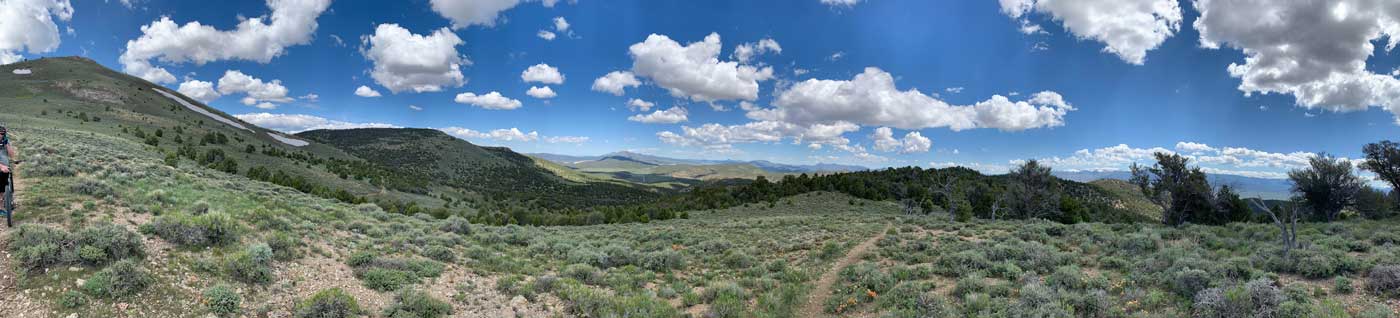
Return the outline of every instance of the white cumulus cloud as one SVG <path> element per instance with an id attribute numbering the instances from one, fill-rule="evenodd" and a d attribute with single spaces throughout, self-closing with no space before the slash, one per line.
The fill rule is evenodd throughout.
<path id="1" fill-rule="evenodd" d="M 590 88 L 595 91 L 604 92 L 619 96 L 623 95 L 627 87 L 636 87 L 642 84 L 632 72 L 624 71 L 614 71 L 596 79 Z"/>
<path id="2" fill-rule="evenodd" d="M 126 43 L 126 49 L 118 59 L 126 73 L 157 83 L 172 83 L 177 79 L 164 68 L 154 65 L 152 59 L 167 63 L 193 63 L 197 65 L 215 61 L 230 60 L 243 60 L 265 63 L 285 53 L 287 47 L 309 43 L 312 39 L 318 26 L 316 20 L 329 6 L 331 0 L 271 0 L 267 3 L 271 10 L 270 17 L 255 17 L 242 20 L 234 30 L 222 30 L 194 21 L 179 26 L 168 15 L 141 27 L 142 36 Z"/>
<path id="3" fill-rule="evenodd" d="M 862 125 L 888 126 L 904 129 L 914 129 L 946 127 L 955 131 L 979 128 L 991 128 L 1006 131 L 1019 131 L 1028 129 L 1061 126 L 1065 124 L 1064 116 L 1075 109 L 1057 93 L 1048 91 L 1035 93 L 1030 100 L 1014 101 L 999 95 L 973 105 L 952 105 L 913 89 L 902 91 L 895 88 L 893 75 L 872 66 L 850 80 L 828 80 L 810 79 L 793 85 L 778 95 L 773 108 L 750 111 L 748 116 L 754 119 L 780 121 L 801 124 L 823 123 L 846 121 Z"/>
<path id="4" fill-rule="evenodd" d="M 547 99 L 556 97 L 558 95 L 548 86 L 539 87 L 533 86 L 525 92 L 529 96 L 539 99 Z"/>
<path id="5" fill-rule="evenodd" d="M 177 91 L 184 95 L 206 104 L 215 100 L 222 96 L 221 94 L 214 89 L 214 84 L 208 81 L 188 80 L 179 85 Z"/>
<path id="6" fill-rule="evenodd" d="M 367 86 L 361 85 L 355 90 L 354 95 L 362 97 L 382 97 L 381 93 Z"/>
<path id="7" fill-rule="evenodd" d="M 1385 52 L 1391 52 L 1400 41 L 1400 2 L 1367 0 L 1307 1 L 1274 1 L 1252 0 L 1232 1 L 1198 0 L 1193 5 L 1202 15 L 1194 22 L 1202 47 L 1239 49 L 1245 56 L 1243 63 L 1232 63 L 1226 68 L 1230 75 L 1241 80 L 1238 89 L 1248 95 L 1257 93 L 1293 95 L 1296 105 L 1311 109 L 1318 108 L 1333 111 L 1358 111 L 1374 106 L 1392 112 L 1400 125 L 1400 80 L 1393 75 L 1371 72 L 1367 63 L 1376 51 L 1375 44 L 1385 38 Z"/>
<path id="8" fill-rule="evenodd" d="M 770 38 L 765 38 L 756 43 L 744 43 L 737 46 L 732 55 L 734 59 L 741 63 L 748 63 L 754 57 L 768 53 L 780 54 L 782 49 L 778 42 Z"/>
<path id="9" fill-rule="evenodd" d="M 759 89 L 758 82 L 773 78 L 773 72 L 771 67 L 760 68 L 731 61 L 722 61 L 718 58 L 722 47 L 719 34 L 712 33 L 699 42 L 690 43 L 684 46 L 664 35 L 650 34 L 644 42 L 634 44 L 628 48 L 633 60 L 632 71 L 637 75 L 651 79 L 659 86 L 668 90 L 673 96 L 708 102 L 724 100 L 756 100 Z"/>
<path id="10" fill-rule="evenodd" d="M 441 28 L 428 35 L 414 34 L 396 24 L 379 24 L 373 36 L 363 36 L 362 54 L 375 64 L 370 75 L 377 83 L 393 92 L 411 91 L 420 93 L 441 91 L 445 87 L 458 87 L 464 85 L 466 81 L 460 69 L 464 65 L 469 65 L 470 61 L 458 54 L 456 47 L 464 43 L 457 35 L 447 28 Z"/>
<path id="11" fill-rule="evenodd" d="M 294 100 L 288 96 L 288 89 L 281 84 L 280 80 L 273 80 L 269 82 L 247 75 L 237 70 L 228 70 L 218 81 L 218 93 L 225 95 L 243 93 L 247 96 L 241 100 L 243 104 L 265 109 L 275 108 L 274 103 L 285 103 Z"/>
<path id="12" fill-rule="evenodd" d="M 541 30 L 537 33 L 537 37 L 549 41 L 551 41 L 555 39 L 557 35 L 553 32 L 545 30 Z"/>
<path id="13" fill-rule="evenodd" d="M 327 129 L 383 128 L 401 128 L 395 125 L 382 123 L 361 123 L 333 120 L 321 117 L 309 115 L 295 114 L 250 113 L 233 116 L 243 121 L 265 128 L 290 133 L 296 133 L 310 130 Z"/>
<path id="14" fill-rule="evenodd" d="M 628 117 L 628 120 L 637 122 L 653 124 L 672 124 L 688 121 L 688 111 L 682 107 L 674 107 L 664 110 L 658 110 L 649 114 L 639 114 Z"/>
<path id="15" fill-rule="evenodd" d="M 530 0 L 430 0 L 430 6 L 433 11 L 452 21 L 453 29 L 460 29 L 475 25 L 480 25 L 489 27 L 494 26 L 500 21 L 499 14 L 514 7 L 523 2 L 540 2 L 546 7 L 553 7 L 559 0 L 542 0 L 538 1 Z"/>
<path id="16" fill-rule="evenodd" d="M 523 105 L 520 101 L 506 97 L 495 91 L 480 95 L 469 92 L 456 95 L 454 101 L 458 103 L 470 105 L 486 109 L 495 110 L 511 110 L 519 108 Z"/>
<path id="17" fill-rule="evenodd" d="M 18 62 L 23 58 L 19 52 L 27 52 L 31 54 L 40 54 L 54 51 L 61 44 L 60 31 L 52 18 L 56 17 L 62 21 L 70 21 L 74 13 L 70 0 L 8 0 L 0 3 L 0 64 L 8 64 Z"/>
<path id="18" fill-rule="evenodd" d="M 535 82 L 547 84 L 563 84 L 565 79 L 564 75 L 561 74 L 558 69 L 547 64 L 543 63 L 531 66 L 521 73 L 521 80 L 528 83 Z"/>
<path id="19" fill-rule="evenodd" d="M 1021 32 L 1029 34 L 1039 33 L 1042 29 L 1027 20 L 1034 13 L 1045 14 L 1062 23 L 1069 32 L 1082 39 L 1091 39 L 1105 44 L 1104 52 L 1115 54 L 1130 64 L 1143 64 L 1148 51 L 1153 50 L 1179 30 L 1183 15 L 1177 0 L 999 0 L 1003 13 L 1021 22 Z"/>
<path id="20" fill-rule="evenodd" d="M 930 139 L 923 136 L 920 132 L 914 131 L 909 132 L 901 139 L 894 139 L 892 128 L 886 127 L 876 128 L 870 137 L 874 143 L 873 149 L 884 152 L 898 152 L 902 154 L 919 153 L 928 152 L 931 148 L 932 143 Z"/>
<path id="21" fill-rule="evenodd" d="M 634 98 L 627 101 L 627 107 L 634 111 L 638 111 L 645 112 L 650 110 L 656 104 L 643 100 Z"/>

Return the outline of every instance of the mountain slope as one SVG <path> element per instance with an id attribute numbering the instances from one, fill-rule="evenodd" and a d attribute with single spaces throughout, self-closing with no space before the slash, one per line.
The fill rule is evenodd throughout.
<path id="1" fill-rule="evenodd" d="M 433 185 L 469 190 L 486 194 L 495 199 L 512 199 L 538 203 L 551 208 L 577 207 L 626 203 L 652 198 L 657 194 L 633 186 L 607 182 L 582 180 L 569 180 L 537 164 L 534 158 L 500 147 L 481 147 L 433 129 L 389 128 L 367 128 L 343 130 L 317 130 L 298 133 L 297 137 L 332 146 L 410 179 L 427 180 Z"/>
<path id="2" fill-rule="evenodd" d="M 254 168 L 268 172 L 265 180 L 298 188 L 306 192 L 350 202 L 375 201 L 409 202 L 426 205 L 440 205 L 443 201 L 429 196 L 383 190 L 359 178 L 386 174 L 364 165 L 362 160 L 337 149 L 320 143 L 309 142 L 250 124 L 167 88 L 107 68 L 91 60 L 79 57 L 37 59 L 0 66 L 0 104 L 5 106 L 0 118 L 12 127 L 46 127 L 63 128 L 124 138 L 146 144 L 153 150 L 166 154 L 171 164 L 197 164 L 240 175 Z M 17 69 L 29 70 L 28 74 L 15 74 Z"/>

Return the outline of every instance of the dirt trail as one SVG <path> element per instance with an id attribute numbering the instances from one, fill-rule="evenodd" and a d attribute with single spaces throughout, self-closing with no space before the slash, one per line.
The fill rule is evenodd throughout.
<path id="1" fill-rule="evenodd" d="M 891 225 L 886 225 L 878 234 L 865 241 L 851 249 L 841 260 L 831 266 L 819 279 L 815 284 L 815 288 L 808 295 L 806 303 L 799 312 L 799 317 L 824 317 L 828 315 L 824 312 L 823 307 L 826 301 L 832 295 L 832 286 L 838 278 L 840 270 L 853 264 L 860 259 L 860 257 L 871 249 L 880 239 L 884 238 Z"/>

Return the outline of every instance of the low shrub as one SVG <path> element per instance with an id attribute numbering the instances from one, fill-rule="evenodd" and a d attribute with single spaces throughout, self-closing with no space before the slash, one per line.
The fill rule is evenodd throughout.
<path id="1" fill-rule="evenodd" d="M 670 249 L 649 252 L 643 255 L 641 259 L 641 263 L 642 267 L 658 272 L 670 270 L 679 269 L 685 265 L 685 258 L 681 253 Z"/>
<path id="2" fill-rule="evenodd" d="M 1344 277 L 1338 276 L 1334 281 L 1334 291 L 1341 294 L 1349 294 L 1354 291 L 1353 286 L 1351 279 Z"/>
<path id="3" fill-rule="evenodd" d="M 70 234 L 64 230 L 42 225 L 22 224 L 11 233 L 8 248 L 21 270 L 36 270 L 59 264 L 70 263 L 78 260 L 77 251 L 71 248 L 64 248 L 71 245 Z"/>
<path id="4" fill-rule="evenodd" d="M 1171 286 L 1173 290 L 1183 297 L 1189 298 L 1210 287 L 1212 282 L 1212 278 L 1208 272 L 1202 270 L 1186 268 L 1173 274 L 1171 282 Z"/>
<path id="5" fill-rule="evenodd" d="M 135 257 L 144 257 L 144 247 L 139 235 L 121 226 L 109 223 L 86 227 L 76 233 L 76 243 L 79 247 L 79 255 L 84 263 L 100 266 L 118 260 Z"/>
<path id="6" fill-rule="evenodd" d="M 298 238 L 283 232 L 277 232 L 268 237 L 266 242 L 273 252 L 273 258 L 282 261 L 287 261 L 296 259 L 300 257 L 299 249 L 302 245 L 302 241 Z"/>
<path id="7" fill-rule="evenodd" d="M 396 294 L 394 303 L 384 309 L 384 317 L 388 317 L 399 318 L 404 317 L 427 318 L 436 318 L 448 315 L 452 313 L 452 306 L 444 301 L 434 298 L 427 293 L 419 290 L 406 289 Z"/>
<path id="8" fill-rule="evenodd" d="M 70 290 L 65 292 L 60 296 L 59 303 L 62 308 L 69 309 L 76 309 L 85 306 L 88 302 L 87 296 L 75 290 Z"/>
<path id="9" fill-rule="evenodd" d="M 89 178 L 83 178 L 78 181 L 69 187 L 70 192 L 75 194 L 91 196 L 100 199 L 115 195 L 115 191 L 107 184 L 101 181 Z"/>
<path id="10" fill-rule="evenodd" d="M 215 212 L 197 216 L 191 216 L 179 213 L 162 215 L 152 222 L 152 231 L 163 239 L 182 246 L 190 247 L 221 246 L 238 241 L 238 233 L 241 227 L 232 217 L 224 213 Z"/>
<path id="11" fill-rule="evenodd" d="M 557 295 L 569 305 L 567 312 L 576 316 L 584 317 L 681 317 L 677 310 L 664 300 L 643 295 L 616 295 L 591 288 L 575 285 L 560 290 Z M 688 299 L 694 296 L 682 296 Z"/>
<path id="12" fill-rule="evenodd" d="M 203 300 L 209 312 L 221 316 L 230 316 L 240 312 L 241 297 L 233 288 L 225 284 L 220 284 L 209 287 L 203 291 Z"/>
<path id="13" fill-rule="evenodd" d="M 273 256 L 272 250 L 266 243 L 257 243 L 227 257 L 225 264 L 225 268 L 230 276 L 242 282 L 256 284 L 263 284 L 271 282 L 273 275 L 271 267 L 271 263 Z"/>
<path id="14" fill-rule="evenodd" d="M 445 232 L 455 233 L 462 235 L 472 235 L 472 226 L 468 220 L 462 217 L 453 215 L 447 218 L 444 222 L 440 229 Z"/>
<path id="15" fill-rule="evenodd" d="M 1196 317 L 1212 318 L 1219 317 L 1223 318 L 1246 317 L 1275 317 L 1286 310 L 1283 305 L 1286 299 L 1283 293 L 1268 280 L 1260 279 L 1251 281 L 1241 286 L 1234 286 L 1226 288 L 1213 288 L 1205 289 L 1196 294 L 1193 309 Z"/>
<path id="16" fill-rule="evenodd" d="M 563 276 L 572 278 L 584 283 L 596 285 L 600 283 L 603 277 L 597 268 L 587 264 L 572 264 L 565 266 L 562 272 Z"/>
<path id="17" fill-rule="evenodd" d="M 868 302 L 874 300 L 870 293 L 880 294 L 884 293 L 894 286 L 897 281 L 889 274 L 879 269 L 877 264 L 869 262 L 862 262 L 842 269 L 839 273 L 843 280 L 851 284 L 847 292 L 858 294 L 861 301 Z"/>
<path id="18" fill-rule="evenodd" d="M 378 291 L 394 291 L 405 285 L 416 283 L 419 279 L 414 273 L 406 271 L 400 270 L 380 268 L 372 268 L 361 273 L 359 277 L 363 282 L 366 287 Z"/>
<path id="19" fill-rule="evenodd" d="M 297 304 L 294 310 L 294 317 L 301 318 L 347 318 L 360 316 L 361 310 L 356 299 L 351 296 L 339 288 L 332 288 L 319 291 L 307 299 Z"/>
<path id="20" fill-rule="evenodd" d="M 439 261 L 447 263 L 453 263 L 456 259 L 455 253 L 449 248 L 438 245 L 434 245 L 426 248 L 422 251 L 423 256 Z"/>
<path id="21" fill-rule="evenodd" d="M 1388 265 L 1384 266 L 1378 266 L 1371 269 L 1367 277 L 1367 287 L 1373 294 L 1384 297 L 1400 297 L 1400 266 L 1394 265 Z"/>
<path id="22" fill-rule="evenodd" d="M 95 296 L 106 298 L 119 298 L 135 294 L 143 290 L 154 282 L 154 278 L 137 262 L 129 258 L 112 264 L 92 276 L 81 286 L 83 290 Z"/>

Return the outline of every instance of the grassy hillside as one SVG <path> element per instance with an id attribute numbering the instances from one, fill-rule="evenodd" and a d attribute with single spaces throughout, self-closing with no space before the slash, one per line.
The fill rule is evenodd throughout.
<path id="1" fill-rule="evenodd" d="M 657 197 L 656 193 L 631 185 L 625 185 L 614 182 L 581 182 L 568 180 L 537 164 L 533 158 L 499 147 L 480 147 L 437 130 L 429 129 L 384 129 L 317 130 L 299 133 L 297 137 L 333 146 L 391 171 L 396 175 L 419 181 L 422 187 L 437 185 L 483 193 L 496 200 L 514 200 L 533 203 L 549 209 L 576 208 L 639 202 Z"/>
<path id="2" fill-rule="evenodd" d="M 5 66 L 0 76 L 0 104 L 7 105 L 0 119 L 13 127 L 55 127 L 119 137 L 143 144 L 173 164 L 192 164 L 298 189 L 304 192 L 349 203 L 375 203 L 391 211 L 409 214 L 425 211 L 437 216 L 493 214 L 498 222 L 519 222 L 523 219 L 542 219 L 529 214 L 580 213 L 561 210 L 582 209 L 648 200 L 657 196 L 656 191 L 672 189 L 674 185 L 644 186 L 617 179 L 583 182 L 566 180 L 534 163 L 532 159 L 503 148 L 479 147 L 434 130 L 384 130 L 371 139 L 338 138 L 336 132 L 307 133 L 333 143 L 286 135 L 254 126 L 175 92 L 134 77 L 113 71 L 88 60 L 76 57 L 39 59 Z M 21 67 L 32 72 L 23 76 L 10 71 Z"/>
<path id="3" fill-rule="evenodd" d="M 430 196 L 392 191 L 386 192 L 374 185 L 355 178 L 342 177 L 353 167 L 362 166 L 363 161 L 338 149 L 319 143 L 310 143 L 255 126 L 175 92 L 135 77 L 113 71 L 84 58 L 66 57 L 41 59 L 6 65 L 0 73 L 0 103 L 6 106 L 0 118 L 12 127 L 57 127 L 119 137 L 145 144 L 153 150 L 228 172 L 241 174 L 254 167 L 264 167 L 291 177 L 278 181 L 324 197 L 337 197 L 346 201 L 383 200 L 441 206 L 443 201 Z M 31 69 L 30 75 L 13 74 L 11 69 Z M 374 175 L 388 175 L 382 171 L 356 169 Z"/>
<path id="4" fill-rule="evenodd" d="M 1113 205 L 1120 208 L 1138 213 L 1150 220 L 1161 220 L 1163 208 L 1151 202 L 1142 192 L 1139 187 L 1123 180 L 1115 179 L 1100 179 L 1089 182 L 1091 184 L 1111 194 L 1116 200 Z"/>

